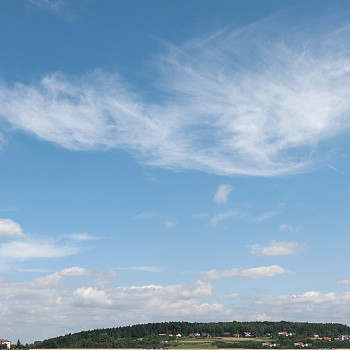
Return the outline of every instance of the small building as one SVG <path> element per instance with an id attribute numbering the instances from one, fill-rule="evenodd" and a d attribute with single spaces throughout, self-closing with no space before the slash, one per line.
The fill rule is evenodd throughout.
<path id="1" fill-rule="evenodd" d="M 278 332 L 278 334 L 276 335 L 281 336 L 292 336 L 293 334 L 293 333 L 282 331 L 284 332 Z"/>
<path id="2" fill-rule="evenodd" d="M 240 334 L 236 333 L 232 335 L 234 336 L 232 337 L 239 338 L 240 336 Z"/>
<path id="3" fill-rule="evenodd" d="M 269 342 L 266 342 L 261 344 L 263 347 L 270 347 L 270 348 L 278 346 L 278 344 Z"/>
<path id="4" fill-rule="evenodd" d="M 10 349 L 11 345 L 11 342 L 9 340 L 1 339 L 0 340 L 0 345 L 6 345 L 7 349 Z"/>
<path id="5" fill-rule="evenodd" d="M 244 332 L 244 336 L 247 337 L 251 337 L 251 332 Z"/>
<path id="6" fill-rule="evenodd" d="M 327 341 L 331 341 L 331 338 L 329 337 L 323 337 L 322 339 Z"/>
<path id="7" fill-rule="evenodd" d="M 181 338 L 181 334 L 177 334 L 176 336 L 177 338 Z"/>
<path id="8" fill-rule="evenodd" d="M 296 347 L 308 347 L 309 345 L 309 344 L 301 342 L 297 342 L 293 344 L 295 348 Z"/>

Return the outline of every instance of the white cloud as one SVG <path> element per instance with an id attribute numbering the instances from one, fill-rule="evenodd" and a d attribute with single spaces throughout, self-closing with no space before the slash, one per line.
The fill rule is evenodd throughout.
<path id="1" fill-rule="evenodd" d="M 7 141 L 3 135 L 1 133 L 0 135 L 0 151 L 3 151 L 4 149 L 7 145 Z"/>
<path id="2" fill-rule="evenodd" d="M 135 266 L 120 268 L 116 268 L 116 270 L 131 270 L 142 271 L 153 272 L 158 273 L 163 271 L 163 268 L 156 266 L 149 266 L 145 265 L 143 266 Z"/>
<path id="3" fill-rule="evenodd" d="M 76 234 L 71 234 L 65 235 L 65 237 L 75 241 L 84 241 L 97 240 L 101 238 L 89 234 L 83 233 L 74 233 Z"/>
<path id="4" fill-rule="evenodd" d="M 204 280 L 210 280 L 208 281 L 236 276 L 249 279 L 259 279 L 269 277 L 273 277 L 279 274 L 286 273 L 285 269 L 279 266 L 275 265 L 269 266 L 263 266 L 241 270 L 237 268 L 234 268 L 226 270 L 212 270 L 201 272 L 199 275 L 200 278 Z"/>
<path id="5" fill-rule="evenodd" d="M 193 214 L 192 217 L 194 219 L 204 219 L 209 216 L 208 215 L 207 213 L 196 213 L 198 214 Z"/>
<path id="6" fill-rule="evenodd" d="M 166 220 L 165 219 L 164 223 L 166 227 L 166 228 L 170 229 L 168 228 L 172 228 L 174 227 L 176 223 L 174 221 Z"/>
<path id="7" fill-rule="evenodd" d="M 156 217 L 159 217 L 160 215 L 160 214 L 154 211 L 147 211 L 143 212 L 137 215 L 132 218 L 134 220 L 144 219 L 148 219 Z"/>
<path id="8" fill-rule="evenodd" d="M 226 204 L 227 202 L 228 196 L 230 193 L 234 188 L 230 185 L 222 185 L 218 187 L 217 191 L 214 196 L 214 201 L 219 204 Z"/>
<path id="9" fill-rule="evenodd" d="M 155 85 L 162 88 L 163 101 L 156 105 L 148 103 L 135 93 L 116 75 L 100 71 L 80 77 L 70 77 L 57 73 L 45 76 L 39 83 L 26 84 L 18 83 L 11 86 L 1 84 L 0 91 L 1 116 L 14 127 L 71 150 L 102 150 L 114 148 L 125 149 L 137 155 L 141 161 L 153 166 L 179 170 L 184 169 L 195 169 L 212 173 L 227 175 L 275 176 L 308 171 L 318 156 L 317 149 L 324 142 L 350 129 L 350 100 L 349 96 L 350 76 L 349 49 L 343 45 L 343 37 L 348 36 L 350 28 L 336 28 L 332 32 L 310 30 L 301 26 L 289 33 L 286 26 L 283 33 L 274 39 L 269 35 L 264 36 L 264 30 L 274 26 L 274 17 L 253 24 L 253 25 L 191 41 L 181 47 L 168 47 L 167 52 L 160 60 L 161 79 Z M 41 0 L 41 4 L 53 7 L 54 2 Z M 309 41 L 320 45 L 301 45 L 295 44 Z"/>
<path id="10" fill-rule="evenodd" d="M 90 275 L 91 273 L 91 271 L 84 269 L 86 268 L 76 267 L 70 267 L 72 268 L 67 268 L 60 271 L 60 275 L 63 276 L 67 276 L 71 277 L 82 276 Z"/>
<path id="11" fill-rule="evenodd" d="M 20 225 L 17 223 L 9 219 L 0 219 L 0 237 L 21 237 L 25 236 Z"/>
<path id="12" fill-rule="evenodd" d="M 338 280 L 337 284 L 342 285 L 349 285 L 350 283 L 350 279 L 344 279 L 339 281 Z"/>
<path id="13" fill-rule="evenodd" d="M 253 217 L 251 221 L 256 222 L 263 222 L 273 218 L 279 215 L 280 213 L 281 212 L 273 211 L 267 211 L 257 216 Z"/>
<path id="14" fill-rule="evenodd" d="M 229 300 L 234 299 L 238 297 L 239 297 L 240 294 L 238 293 L 229 293 L 231 294 L 226 294 L 218 297 L 219 300 Z"/>
<path id="15" fill-rule="evenodd" d="M 231 268 L 233 269 L 221 270 L 215 270 L 215 269 L 207 271 L 201 272 L 199 273 L 199 277 L 204 280 L 210 280 L 208 281 L 214 280 L 231 277 L 236 276 L 238 276 L 240 271 L 238 268 Z"/>
<path id="16" fill-rule="evenodd" d="M 269 277 L 273 277 L 279 274 L 282 274 L 286 272 L 285 269 L 279 266 L 275 265 L 270 265 L 272 266 L 264 266 L 243 270 L 240 272 L 240 276 L 249 279 L 259 279 Z"/>
<path id="17" fill-rule="evenodd" d="M 252 253 L 259 256 L 273 256 L 290 255 L 294 255 L 300 252 L 302 248 L 297 242 L 290 241 L 288 242 L 278 242 L 274 240 L 270 240 L 267 246 L 262 246 L 258 244 L 253 245 L 252 248 Z"/>
<path id="18" fill-rule="evenodd" d="M 290 225 L 285 224 L 281 224 L 283 225 L 280 225 L 280 230 L 286 232 L 296 232 L 300 230 L 301 228 L 300 226 L 294 227 Z"/>
<path id="19" fill-rule="evenodd" d="M 13 260 L 20 260 L 22 261 L 35 258 L 56 258 L 63 257 L 79 253 L 79 248 L 74 246 L 68 245 L 61 245 L 49 240 L 41 239 L 39 240 L 13 241 L 6 243 L 0 244 L 0 257 Z"/>
<path id="20" fill-rule="evenodd" d="M 240 213 L 237 211 L 229 211 L 227 212 L 226 212 L 215 215 L 214 216 L 208 223 L 208 226 L 215 227 L 217 226 L 217 224 L 230 218 L 238 215 Z"/>
<path id="21" fill-rule="evenodd" d="M 346 322 L 350 314 L 350 293 L 322 293 L 311 291 L 293 295 L 267 295 L 254 300 L 246 299 L 244 307 L 231 308 L 219 303 L 208 303 L 213 296 L 213 287 L 210 283 L 201 281 L 182 284 L 165 285 L 113 286 L 110 274 L 100 271 L 92 271 L 79 267 L 72 267 L 26 282 L 14 283 L 4 278 L 0 279 L 1 306 L 0 311 L 0 327 L 6 330 L 7 337 L 27 342 L 88 329 L 110 327 L 111 323 L 117 326 L 146 322 L 184 320 L 191 321 L 205 321 L 209 320 L 224 321 L 228 319 L 245 320 L 271 320 L 290 319 L 304 321 Z M 226 302 L 240 297 L 238 293 L 218 295 L 219 300 Z M 93 279 L 87 284 L 86 276 L 103 276 L 106 283 L 101 283 Z M 265 276 L 279 271 L 274 267 L 264 267 L 271 272 L 264 271 Z M 262 266 L 259 273 L 253 272 L 254 277 L 261 276 Z M 251 269 L 247 269 L 245 273 L 251 275 Z M 69 282 L 74 279 L 74 288 Z M 35 331 L 40 328 L 40 335 Z"/>
<path id="22" fill-rule="evenodd" d="M 50 12 L 60 16 L 69 21 L 74 21 L 78 18 L 76 14 L 67 0 L 29 0 L 32 5 L 40 7 Z"/>
<path id="23" fill-rule="evenodd" d="M 28 342 L 86 329 L 107 327 L 113 324 L 118 325 L 165 320 L 193 320 L 210 318 L 224 320 L 227 316 L 227 311 L 221 304 L 204 302 L 200 300 L 212 297 L 212 286 L 208 283 L 200 281 L 183 284 L 178 284 L 163 286 L 158 285 L 124 286 L 113 287 L 106 273 L 102 271 L 91 271 L 78 267 L 67 269 L 23 283 L 12 283 L 4 279 L 0 279 L 1 306 L 0 311 L 0 327 L 6 331 L 8 337 Z M 88 285 L 85 276 L 93 276 L 97 275 L 104 276 L 107 283 L 99 283 L 93 280 Z M 72 288 L 69 279 L 73 279 L 76 286 Z M 40 335 L 36 330 L 40 328 Z"/>
<path id="24" fill-rule="evenodd" d="M 269 316 L 265 319 L 290 319 L 302 321 L 327 322 L 342 322 L 346 323 L 350 313 L 350 292 L 340 293 L 322 293 L 315 291 L 309 291 L 300 294 L 282 295 L 271 295 L 265 296 L 257 300 L 251 307 L 252 310 L 255 307 L 256 312 L 262 311 Z"/>

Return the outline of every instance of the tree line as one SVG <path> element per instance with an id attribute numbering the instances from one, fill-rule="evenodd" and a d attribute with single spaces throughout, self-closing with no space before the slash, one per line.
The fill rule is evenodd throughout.
<path id="1" fill-rule="evenodd" d="M 240 334 L 241 336 L 246 332 L 250 332 L 253 337 L 262 337 L 268 335 L 272 335 L 276 338 L 278 332 L 286 332 L 296 334 L 292 338 L 284 337 L 279 337 L 278 341 L 289 343 L 295 339 L 306 339 L 312 337 L 316 333 L 321 337 L 336 337 L 342 334 L 350 334 L 350 327 L 342 324 L 334 323 L 324 323 L 292 322 L 283 321 L 277 322 L 242 322 L 235 321 L 231 322 L 211 322 L 207 323 L 189 322 L 170 322 L 139 324 L 131 326 L 89 330 L 48 339 L 34 342 L 30 347 L 37 348 L 142 348 L 150 347 L 155 348 L 159 347 L 159 334 L 167 334 L 162 338 L 169 339 L 171 333 L 174 338 L 177 333 L 186 336 L 195 333 L 203 334 L 204 333 L 209 334 L 213 337 L 223 337 L 234 334 Z M 250 345 L 240 342 L 240 347 L 245 347 Z M 235 343 L 232 343 L 232 347 L 236 347 Z M 320 346 L 324 342 L 320 340 Z M 220 343 L 216 344 L 220 347 Z"/>

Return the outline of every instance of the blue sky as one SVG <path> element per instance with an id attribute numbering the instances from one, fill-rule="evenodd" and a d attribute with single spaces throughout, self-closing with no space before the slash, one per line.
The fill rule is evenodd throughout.
<path id="1" fill-rule="evenodd" d="M 155 1 L 98 1 L 33 0 L 0 2 L 0 179 L 0 301 L 1 337 L 29 342 L 83 330 L 157 321 L 287 320 L 347 323 L 350 316 L 349 229 L 350 167 L 349 163 L 350 97 L 350 4 L 346 1 Z"/>

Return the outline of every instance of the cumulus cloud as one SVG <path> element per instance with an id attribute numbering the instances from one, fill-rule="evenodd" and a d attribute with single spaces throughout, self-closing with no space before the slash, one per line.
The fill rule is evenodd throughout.
<path id="1" fill-rule="evenodd" d="M 240 297 L 238 293 L 225 294 L 217 297 L 224 304 L 208 302 L 213 296 L 213 287 L 209 282 L 199 281 L 181 284 L 128 286 L 122 285 L 114 286 L 112 276 L 104 271 L 93 271 L 78 266 L 67 268 L 51 274 L 25 282 L 17 283 L 1 278 L 0 283 L 1 306 L 0 311 L 0 326 L 5 329 L 10 339 L 23 339 L 29 342 L 37 340 L 34 330 L 41 329 L 41 339 L 88 329 L 110 327 L 111 324 L 120 325 L 170 320 L 205 321 L 209 320 L 224 321 L 228 319 L 247 320 L 265 320 L 288 319 L 307 321 L 345 322 L 350 316 L 350 293 L 323 293 L 311 291 L 293 295 L 265 295 L 254 300 L 246 299 L 246 305 L 241 308 L 227 307 L 224 303 Z M 93 279 L 87 284 L 87 276 L 102 276 L 107 283 L 100 283 Z M 276 267 L 264 267 L 268 269 L 277 271 Z M 74 287 L 68 282 L 74 278 Z M 251 268 L 244 273 L 251 274 Z"/>
<path id="2" fill-rule="evenodd" d="M 294 255 L 300 252 L 302 248 L 297 242 L 290 241 L 288 242 L 278 242 L 274 240 L 271 240 L 266 246 L 262 246 L 258 244 L 253 245 L 252 248 L 252 253 L 259 256 L 273 256 L 290 255 Z"/>
<path id="3" fill-rule="evenodd" d="M 201 272 L 199 275 L 200 278 L 204 280 L 210 280 L 208 281 L 236 276 L 249 279 L 259 279 L 269 277 L 273 277 L 279 274 L 286 273 L 285 269 L 279 266 L 275 265 L 269 266 L 263 266 L 251 268 L 243 270 L 237 269 L 239 268 L 234 268 L 226 270 L 212 270 Z"/>
<path id="4" fill-rule="evenodd" d="M 227 202 L 228 196 L 230 193 L 234 188 L 230 185 L 222 185 L 218 187 L 217 191 L 214 196 L 214 201 L 219 204 L 226 204 Z"/>
<path id="5" fill-rule="evenodd" d="M 343 45 L 343 38 L 348 37 L 350 29 L 346 27 L 320 31 L 309 30 L 311 24 L 289 32 L 285 24 L 283 35 L 272 37 L 269 30 L 277 19 L 272 17 L 252 25 L 195 39 L 180 47 L 168 46 L 165 54 L 159 59 L 160 79 L 155 85 L 161 90 L 163 99 L 156 104 L 148 103 L 141 94 L 134 91 L 116 74 L 100 71 L 78 77 L 72 77 L 59 73 L 48 74 L 36 83 L 0 84 L 0 116 L 14 127 L 71 150 L 102 150 L 118 148 L 130 151 L 146 164 L 175 170 L 194 169 L 224 175 L 276 176 L 309 170 L 318 157 L 317 149 L 324 142 L 350 130 L 350 68 L 349 49 Z M 41 0 L 41 4 L 52 7 L 56 2 Z M 320 45 L 298 45 L 309 41 Z"/>
<path id="6" fill-rule="evenodd" d="M 118 325 L 165 320 L 178 320 L 182 319 L 193 320 L 210 318 L 224 320 L 228 313 L 222 304 L 214 303 L 208 303 L 206 299 L 212 297 L 212 287 L 209 283 L 201 281 L 163 286 L 157 285 L 125 286 L 113 286 L 108 275 L 102 271 L 92 271 L 79 267 L 75 267 L 62 270 L 52 274 L 38 278 L 28 282 L 14 283 L 4 279 L 0 279 L 1 308 L 0 313 L 0 326 L 8 331 L 7 336 L 11 338 L 19 337 L 29 342 L 35 340 L 35 329 L 42 329 L 40 337 L 45 338 L 76 331 L 87 329 L 108 327 L 112 324 Z M 86 276 L 97 276 L 104 275 L 106 283 L 98 283 L 93 280 L 87 284 Z M 74 278 L 76 287 L 71 288 L 70 278 Z"/>
<path id="7" fill-rule="evenodd" d="M 254 304 L 256 312 L 263 311 L 268 316 L 267 319 L 290 319 L 304 321 L 311 320 L 319 322 L 345 322 L 350 312 L 350 292 L 340 293 L 322 293 L 315 291 L 309 291 L 298 294 L 282 295 L 268 295 L 256 300 Z M 307 313 L 307 317 L 305 317 L 305 313 Z"/>
<path id="8" fill-rule="evenodd" d="M 0 219 L 0 237 L 22 237 L 25 235 L 24 234 L 20 225 L 17 223 L 9 219 Z"/>
<path id="9" fill-rule="evenodd" d="M 282 274 L 286 272 L 285 269 L 279 266 L 275 265 L 270 265 L 272 266 L 264 266 L 247 269 L 240 272 L 240 276 L 249 279 L 259 279 L 269 277 L 273 277 L 279 274 Z"/>

